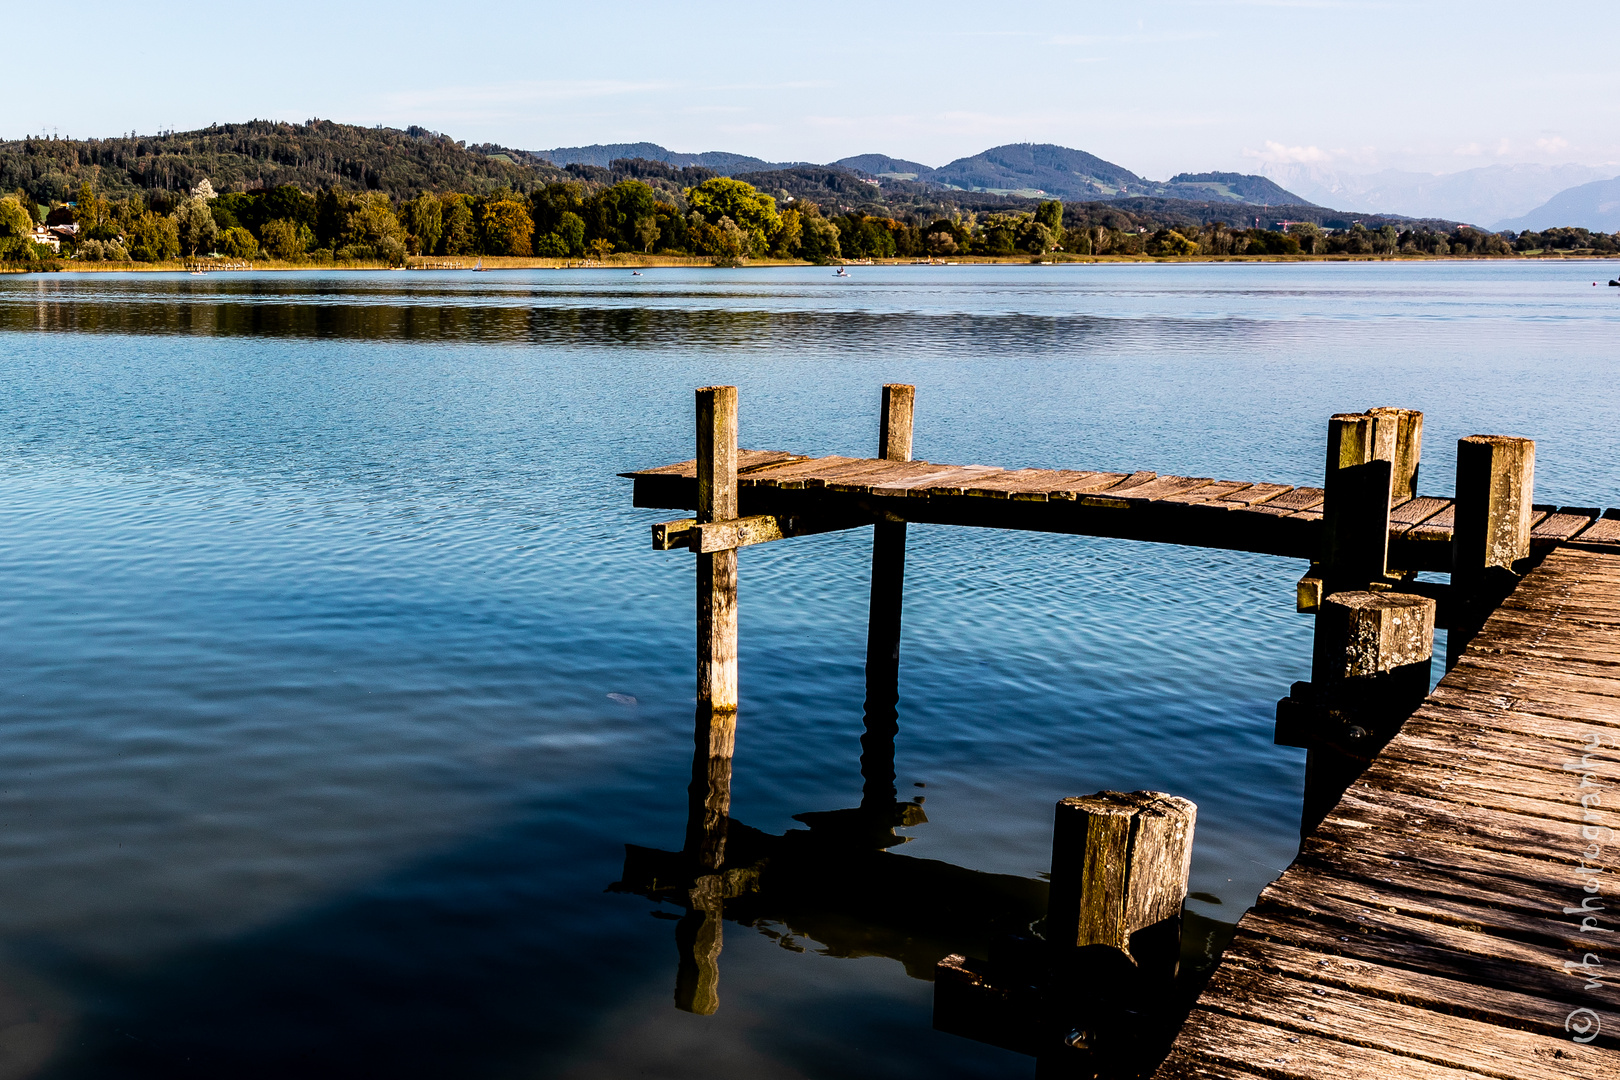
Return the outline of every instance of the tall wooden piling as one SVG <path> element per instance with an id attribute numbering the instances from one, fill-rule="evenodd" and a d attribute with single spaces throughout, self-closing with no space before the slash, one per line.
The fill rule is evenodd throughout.
<path id="1" fill-rule="evenodd" d="M 1323 535 L 1320 569 L 1324 595 L 1384 581 L 1387 572 L 1389 517 L 1394 474 L 1393 461 L 1399 429 L 1399 419 L 1381 419 L 1367 414 L 1337 414 L 1330 419 L 1324 484 Z"/>
<path id="2" fill-rule="evenodd" d="M 697 554 L 697 703 L 719 710 L 735 709 L 738 702 L 737 641 L 737 551 L 733 548 Z M 735 386 L 717 386 L 697 389 L 697 523 L 708 524 L 738 517 L 737 440 L 737 391 Z"/>
<path id="3" fill-rule="evenodd" d="M 874 527 L 866 671 L 865 730 L 862 739 L 863 808 L 874 809 L 891 807 L 897 798 L 894 782 L 894 740 L 897 733 L 898 671 L 906 547 L 906 523 L 902 521 L 878 521 Z M 879 458 L 891 461 L 911 461 L 915 387 L 907 384 L 888 384 L 883 387 L 878 445 Z"/>
<path id="4" fill-rule="evenodd" d="M 697 702 L 694 730 L 694 755 L 685 850 L 700 867 L 712 869 L 723 864 L 738 697 L 738 667 L 737 550 L 733 549 L 696 553 Z M 714 386 L 696 390 L 697 442 L 697 521 L 702 525 L 738 517 L 737 443 L 737 392 L 734 386 Z"/>
<path id="5" fill-rule="evenodd" d="M 1308 747 L 1302 833 L 1308 835 L 1426 697 L 1430 684 L 1436 604 L 1432 598 L 1392 592 L 1347 591 L 1329 596 L 1318 613 L 1311 680 L 1278 705 L 1278 743 Z"/>
<path id="6" fill-rule="evenodd" d="M 1421 411 L 1389 407 L 1368 409 L 1366 414 L 1374 418 L 1374 457 L 1389 460 L 1392 466 L 1391 506 L 1398 506 L 1417 497 L 1422 441 L 1423 415 Z"/>
<path id="7" fill-rule="evenodd" d="M 1447 641 L 1447 668 L 1453 666 L 1497 602 L 1511 590 L 1519 575 L 1529 569 L 1534 477 L 1534 440 L 1504 436 L 1475 435 L 1459 440 L 1456 476 L 1456 506 L 1452 545 L 1452 593 L 1455 612 Z"/>

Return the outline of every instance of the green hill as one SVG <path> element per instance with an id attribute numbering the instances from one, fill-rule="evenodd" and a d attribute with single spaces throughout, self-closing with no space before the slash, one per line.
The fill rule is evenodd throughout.
<path id="1" fill-rule="evenodd" d="M 117 196 L 141 190 L 187 191 L 206 177 L 219 192 L 294 184 L 309 192 L 327 189 L 384 191 L 397 198 L 409 198 L 423 191 L 481 193 L 505 186 L 521 191 L 563 175 L 550 165 L 499 158 L 476 152 L 444 135 L 416 127 L 405 130 L 361 127 L 320 120 L 299 124 L 257 120 L 246 123 L 218 125 L 198 131 L 89 140 L 33 139 L 0 142 L 0 191 L 26 190 L 40 204 L 75 199 L 82 181 L 91 180 L 102 194 Z"/>

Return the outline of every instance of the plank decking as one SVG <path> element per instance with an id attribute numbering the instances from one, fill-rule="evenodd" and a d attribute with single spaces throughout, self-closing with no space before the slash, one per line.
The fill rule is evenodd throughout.
<path id="1" fill-rule="evenodd" d="M 784 451 L 738 451 L 738 483 L 742 515 L 776 514 L 853 525 L 884 519 L 1101 536 L 1239 550 L 1306 559 L 1314 559 L 1320 549 L 1323 490 L 1315 487 L 1162 475 L 1149 471 L 1132 472 L 1001 468 L 840 457 L 810 458 Z M 1391 510 L 1389 564 L 1402 571 L 1450 571 L 1454 500 L 1427 496 L 1410 499 Z M 1533 522 L 1532 545 L 1543 550 L 1580 536 L 1620 539 L 1620 515 L 1591 508 L 1538 506 Z M 690 510 L 697 506 L 696 460 L 624 474 L 635 481 L 634 506 Z"/>
<path id="2" fill-rule="evenodd" d="M 1239 923 L 1237 935 L 1157 1075 L 1162 1080 L 1247 1077 L 1608 1078 L 1620 1077 L 1620 836 L 1620 776 L 1620 544 L 1558 548 L 1526 576 L 1415 715 L 1303 846 L 1298 858 Z"/>

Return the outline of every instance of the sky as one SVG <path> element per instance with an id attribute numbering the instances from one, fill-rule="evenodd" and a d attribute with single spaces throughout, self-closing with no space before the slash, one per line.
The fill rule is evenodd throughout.
<path id="1" fill-rule="evenodd" d="M 318 117 L 366 125 L 423 126 L 466 140 L 530 149 L 646 140 L 680 151 L 728 150 L 774 161 L 824 161 L 878 152 L 935 166 L 1008 142 L 1049 142 L 1080 148 L 1157 180 L 1181 171 L 1259 171 L 1266 162 L 1365 172 L 1389 168 L 1445 173 L 1492 164 L 1620 163 L 1620 104 L 1612 46 L 1620 27 L 1620 5 L 1336 0 L 1182 0 L 1141 3 L 818 3 L 814 4 L 486 2 L 468 7 L 403 0 L 386 4 L 285 1 L 272 5 L 75 4 L 71 18 L 41 22 L 8 57 L 7 91 L 0 103 L 0 138 L 52 133 L 76 138 L 203 127 L 215 122 Z"/>

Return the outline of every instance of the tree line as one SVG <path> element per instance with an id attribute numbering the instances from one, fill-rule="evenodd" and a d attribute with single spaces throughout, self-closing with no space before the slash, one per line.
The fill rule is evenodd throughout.
<path id="1" fill-rule="evenodd" d="M 1451 230 L 1352 227 L 1333 231 L 1308 223 L 1292 223 L 1284 229 L 1234 228 L 1224 222 L 1133 227 L 1134 217 L 1110 216 L 1106 225 L 1089 212 L 1051 199 L 1027 211 L 951 212 L 949 217 L 884 217 L 854 209 L 829 214 L 807 199 L 778 200 L 739 179 L 680 172 L 647 162 L 640 177 L 559 180 L 520 193 L 504 186 L 482 194 L 421 192 L 409 199 L 329 188 L 312 195 L 289 183 L 265 189 L 216 193 L 206 178 L 188 193 L 152 191 L 108 195 L 84 180 L 71 204 L 39 205 L 24 190 L 0 200 L 0 260 L 38 264 L 51 253 L 29 239 L 35 224 L 78 226 L 62 243 L 62 257 L 90 261 L 152 262 L 206 255 L 320 264 L 365 262 L 403 265 L 409 256 L 509 256 L 599 260 L 622 253 L 704 257 L 729 266 L 760 257 L 825 262 L 845 259 L 1092 256 L 1213 257 L 1268 255 L 1502 255 L 1549 250 L 1620 251 L 1616 238 L 1576 228 L 1499 235 L 1465 227 Z"/>

